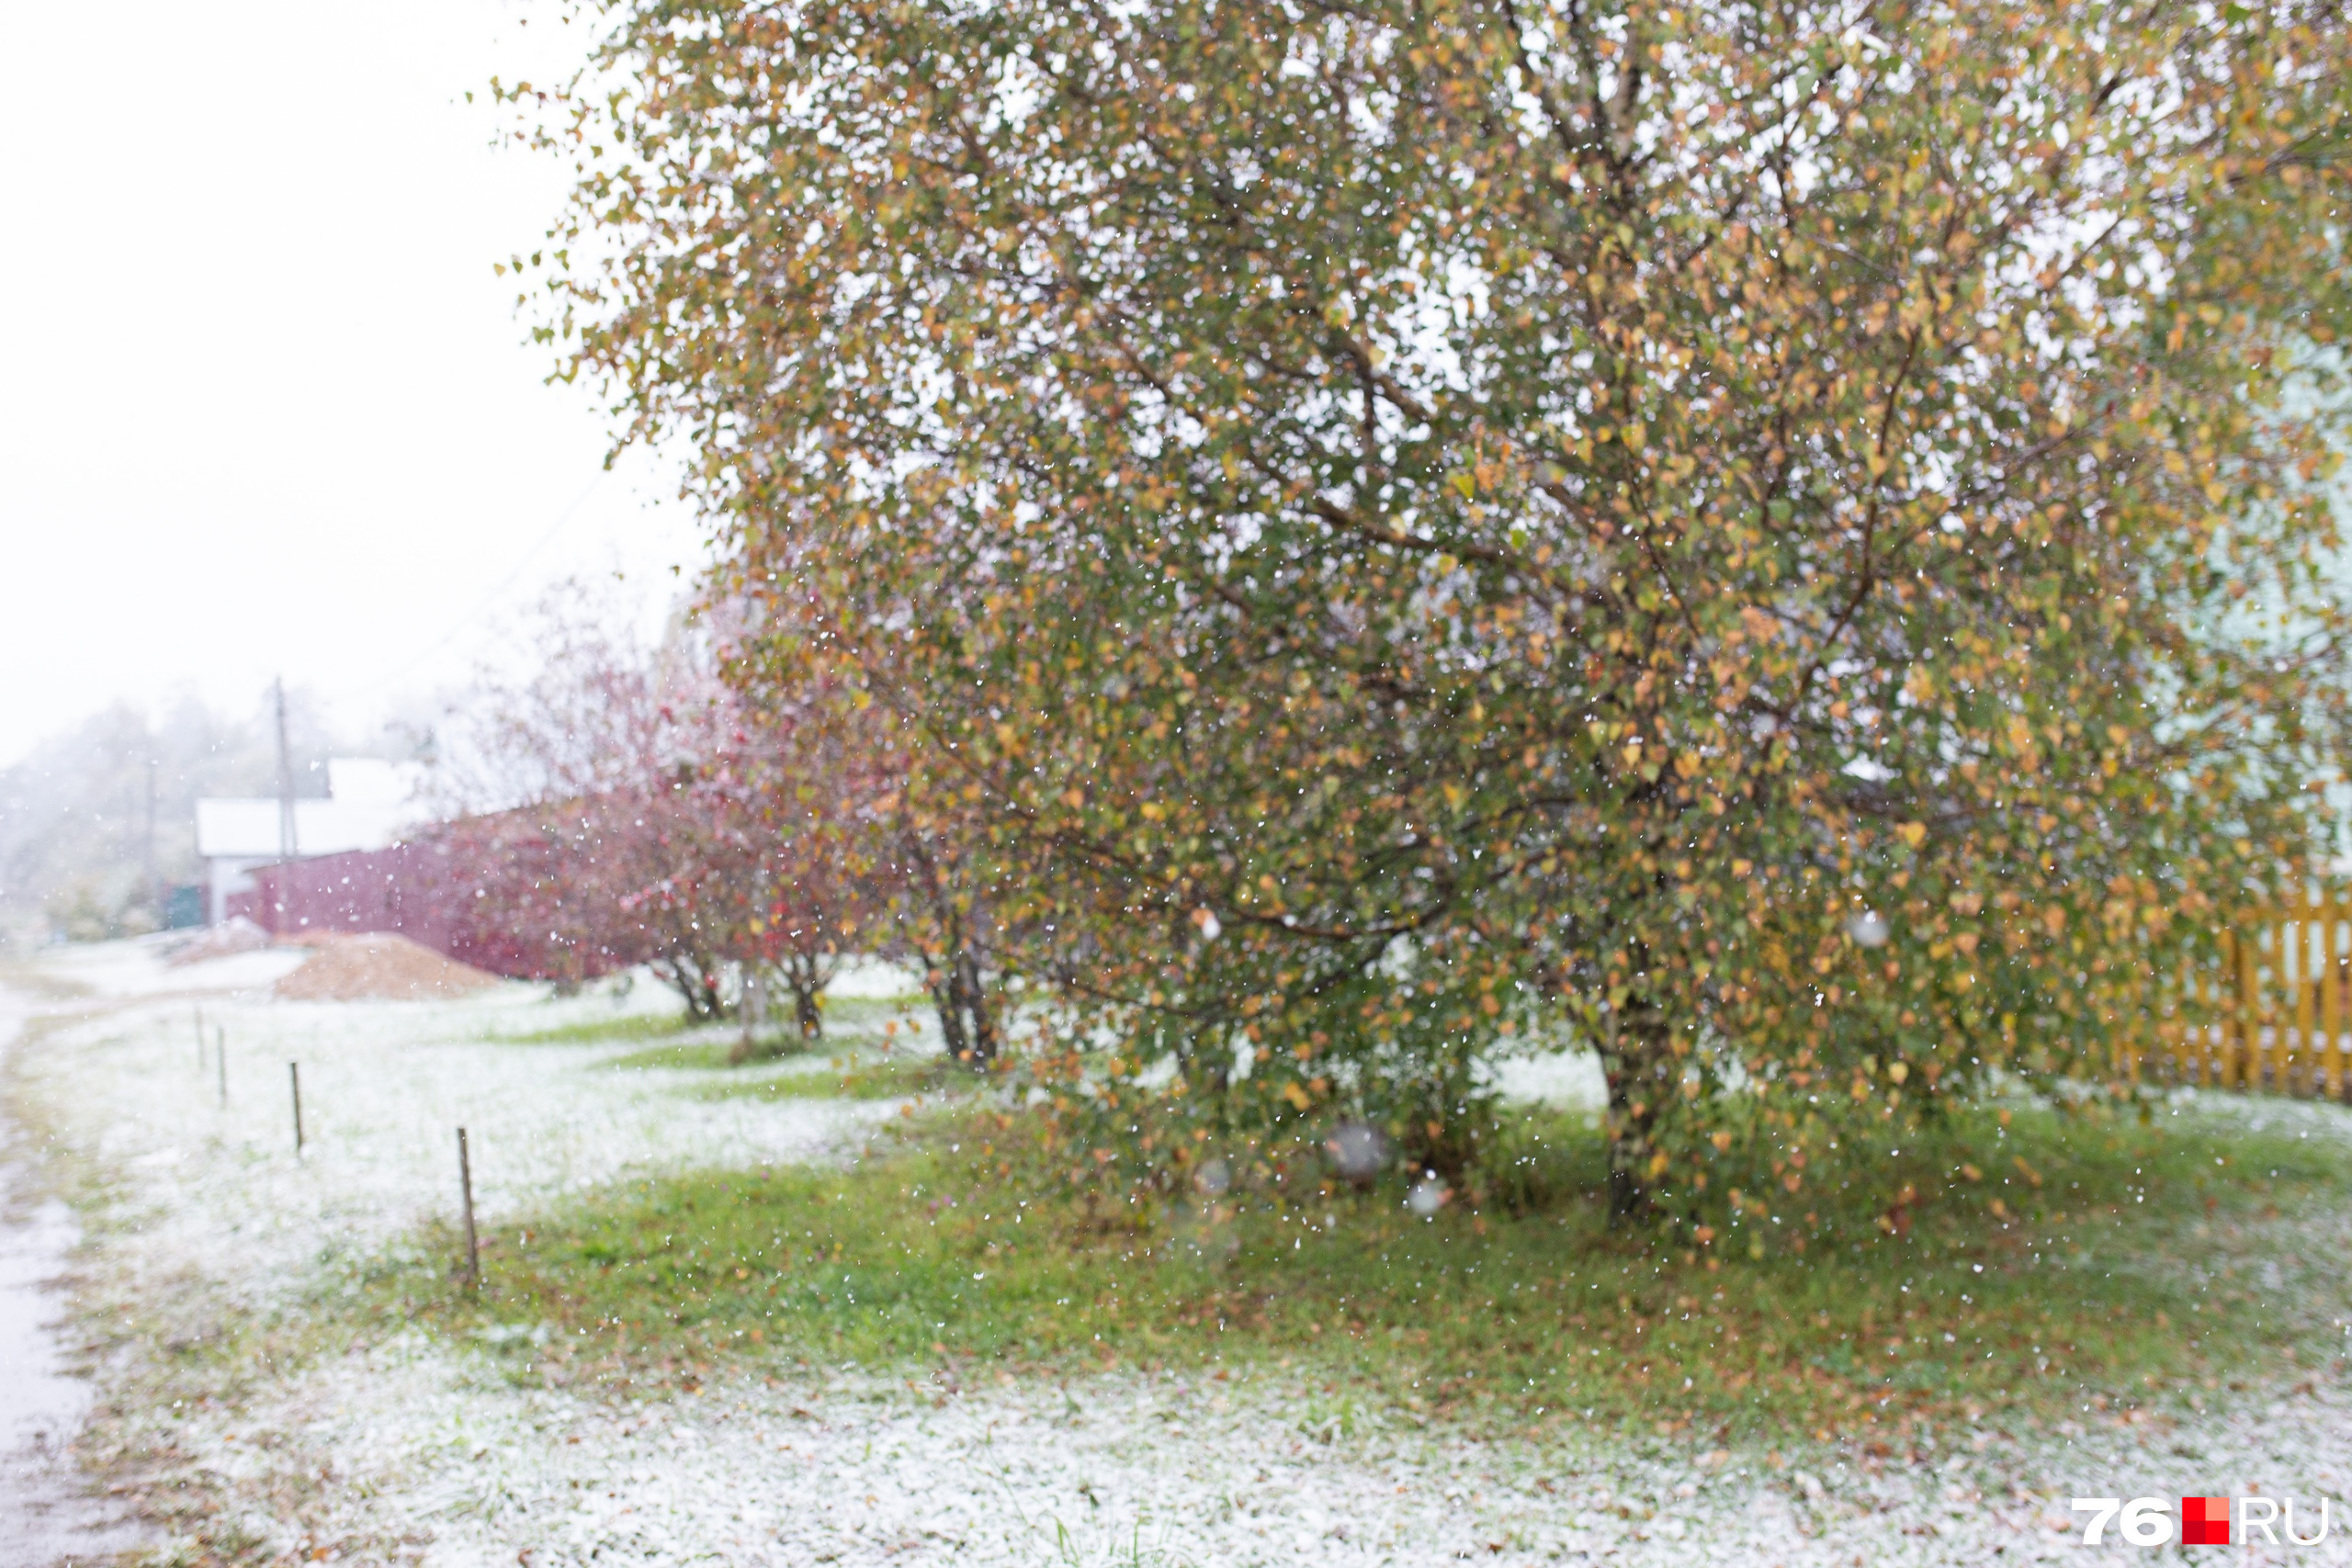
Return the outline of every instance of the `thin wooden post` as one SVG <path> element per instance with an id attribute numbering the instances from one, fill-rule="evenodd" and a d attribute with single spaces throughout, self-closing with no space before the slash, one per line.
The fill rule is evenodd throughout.
<path id="1" fill-rule="evenodd" d="M 2242 1053 L 2237 1065 L 2243 1072 L 2243 1088 L 2258 1090 L 2261 1072 L 2261 970 L 2260 932 L 2256 929 L 2240 947 L 2239 1007 Z"/>
<path id="2" fill-rule="evenodd" d="M 2352 906 L 2339 897 L 2335 908 L 2346 950 L 2340 954 L 2331 953 L 2331 963 L 2335 977 L 2337 1017 L 2335 1036 L 2338 1097 L 2352 1102 L 2352 1041 L 2346 1037 L 2347 1031 L 2352 1031 Z"/>
<path id="3" fill-rule="evenodd" d="M 2211 1009 L 2216 1024 L 2206 1087 L 2222 1087 L 2227 1085 L 2230 1048 L 2235 1011 L 2230 1000 L 2235 961 L 2234 942 L 2230 933 L 2222 933 L 2220 967 L 2208 973 L 2206 981 Z"/>
<path id="4" fill-rule="evenodd" d="M 2163 1004 L 2168 1009 L 2158 1032 L 2159 1071 L 2165 1083 L 2177 1084 L 2182 1081 L 2195 1010 L 2193 971 L 2184 963 L 2171 976 L 2171 985 L 2164 994 Z"/>
<path id="5" fill-rule="evenodd" d="M 2312 953 L 2315 912 L 2312 908 L 2308 892 L 2301 897 L 2295 940 L 2296 1055 L 2299 1059 L 2295 1093 L 2312 1096 L 2323 1092 L 2321 1079 L 2322 1060 L 2315 1051 L 2315 1002 Z"/>
<path id="6" fill-rule="evenodd" d="M 2218 965 L 2209 970 L 2205 977 L 2210 1012 L 2214 1023 L 2204 1088 L 2226 1087 L 2229 1077 L 2229 1065 L 2235 1011 L 2232 999 L 2236 959 L 2233 937 L 2226 931 L 2222 934 Z"/>
<path id="7" fill-rule="evenodd" d="M 197 1063 L 200 1075 L 205 1065 L 205 1038 L 200 1006 L 194 1009 L 195 1032 L 198 1047 L 198 1055 Z"/>
<path id="8" fill-rule="evenodd" d="M 2330 1098 L 2352 1098 L 2352 1083 L 2347 1083 L 2346 1065 L 2342 1055 L 2346 1004 L 2346 964 L 2338 953 L 2339 926 L 2346 912 L 2341 901 L 2331 894 L 2323 919 L 2322 965 L 2322 1026 L 2327 1075 L 2324 1091 Z"/>
<path id="9" fill-rule="evenodd" d="M 2270 1088 L 2273 1093 L 2282 1095 L 2289 1093 L 2290 1053 L 2289 1032 L 2291 1002 L 2289 933 L 2292 927 L 2291 919 L 2282 916 L 2274 925 L 2272 935 L 2271 987 L 2267 1010 L 2271 1021 Z"/>
<path id="10" fill-rule="evenodd" d="M 2219 1079 L 2221 1043 L 2225 1032 L 2224 1016 L 2221 1008 L 2214 967 L 2208 965 L 2199 970 L 2201 1014 L 2208 1021 L 2200 1032 L 2199 1088 L 2217 1087 Z M 2225 965 L 2228 958 L 2228 940 L 2225 932 L 2221 939 L 2220 957 Z"/>
<path id="11" fill-rule="evenodd" d="M 2180 1084 L 2206 1085 L 2206 1052 L 2211 1047 L 2206 1033 L 2206 1018 L 2211 1012 L 2205 998 L 2204 967 L 2189 957 L 2180 993 Z"/>
<path id="12" fill-rule="evenodd" d="M 225 1026 L 216 1027 L 215 1048 L 215 1058 L 218 1070 L 218 1090 L 220 1106 L 225 1110 L 228 1103 L 225 1050 Z"/>
<path id="13" fill-rule="evenodd" d="M 2288 1094 L 2293 997 L 2291 935 L 2293 925 L 2292 910 L 2286 910 L 2274 921 L 2271 936 L 2270 986 L 2265 998 L 2272 1024 L 2268 1058 L 2270 1093 Z"/>
<path id="14" fill-rule="evenodd" d="M 2245 955 L 2245 970 L 2244 976 L 2248 1034 L 2244 1073 L 2244 1087 L 2251 1092 L 2259 1092 L 2267 1064 L 2268 1048 L 2264 1037 L 2265 990 L 2264 978 L 2267 967 L 2263 947 L 2269 931 L 2267 920 L 2258 922 L 2251 933 Z"/>
<path id="15" fill-rule="evenodd" d="M 2234 1086 L 2234 1041 L 2241 1023 L 2241 1009 L 2237 1000 L 2240 963 L 2234 932 L 2225 931 L 2222 936 L 2222 963 L 2220 974 L 2212 980 L 2220 1032 L 2213 1086 L 2225 1089 Z"/>
<path id="16" fill-rule="evenodd" d="M 2199 1088 L 2211 1087 L 2213 1080 L 2213 1014 L 2210 964 L 2190 958 L 2186 987 L 2188 1005 L 2181 1064 L 2182 1082 Z"/>
<path id="17" fill-rule="evenodd" d="M 2188 984 L 2190 1010 L 2189 1032 L 2186 1034 L 2182 1069 L 2185 1081 L 2198 1088 L 2210 1087 L 2212 1081 L 2211 993 L 2210 970 L 2191 958 Z"/>
<path id="18" fill-rule="evenodd" d="M 478 1244 L 470 1178 L 469 1141 L 466 1129 L 460 1125 L 457 1131 L 460 1164 L 462 1219 L 467 1256 L 465 1273 L 468 1290 L 478 1289 L 480 1278 Z"/>
<path id="19" fill-rule="evenodd" d="M 299 1072 L 299 1063 L 289 1061 L 288 1065 L 291 1093 L 295 1148 L 299 1158 L 303 1154 L 304 1139 Z"/>

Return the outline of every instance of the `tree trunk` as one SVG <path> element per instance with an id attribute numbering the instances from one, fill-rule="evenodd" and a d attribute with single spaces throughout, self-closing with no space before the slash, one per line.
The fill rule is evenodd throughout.
<path id="1" fill-rule="evenodd" d="M 726 1017 L 729 1010 L 725 998 L 718 968 L 715 964 L 697 964 L 694 972 L 699 1000 L 699 1010 L 702 1016 L 714 1021 Z"/>
<path id="2" fill-rule="evenodd" d="M 909 866 L 915 872 L 924 910 L 901 924 L 916 952 L 925 959 L 926 983 L 939 1018 L 944 1046 L 951 1059 L 978 1066 L 991 1062 L 999 1054 L 1001 1038 L 979 959 L 967 937 L 964 912 L 921 833 L 905 829 Z"/>
<path id="3" fill-rule="evenodd" d="M 833 974 L 834 964 L 826 955 L 787 950 L 782 956 L 779 966 L 780 975 L 794 997 L 795 1022 L 804 1042 L 812 1043 L 822 1037 L 822 998 Z"/>
<path id="4" fill-rule="evenodd" d="M 955 983 L 949 971 L 933 964 L 928 972 L 936 977 L 927 985 L 939 1021 L 944 1048 L 950 1059 L 960 1062 L 969 1060 L 969 1051 Z"/>
<path id="5" fill-rule="evenodd" d="M 1636 1000 L 1619 1010 L 1602 1061 L 1607 1083 L 1610 1220 L 1612 1225 L 1645 1218 L 1652 1208 L 1654 1178 L 1649 1168 L 1656 1155 L 1652 1136 L 1656 1118 L 1672 1085 L 1667 1081 L 1667 1068 L 1671 1060 L 1666 1019 L 1655 1007 Z"/>
<path id="6" fill-rule="evenodd" d="M 959 949 L 955 960 L 955 982 L 963 1008 L 969 1019 L 969 1048 L 973 1064 L 983 1066 L 995 1060 L 999 1051 L 999 1034 L 978 964 L 967 946 Z"/>
<path id="7" fill-rule="evenodd" d="M 747 1058 L 757 1051 L 759 1034 L 765 1025 L 766 1001 L 766 975 L 754 964 L 744 965 L 742 997 L 740 1008 L 741 1028 L 740 1048 L 742 1055 Z"/>
<path id="8" fill-rule="evenodd" d="M 706 965 L 691 954 L 673 953 L 653 961 L 651 966 L 657 976 L 681 995 L 690 1017 L 698 1021 L 714 1021 L 727 1016 L 728 1010 L 715 966 Z"/>

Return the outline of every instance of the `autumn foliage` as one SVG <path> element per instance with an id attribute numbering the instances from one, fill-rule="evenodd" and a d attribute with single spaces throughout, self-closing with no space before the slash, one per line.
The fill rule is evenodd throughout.
<path id="1" fill-rule="evenodd" d="M 1366 1119 L 1442 1173 L 1473 1169 L 1490 1138 L 1480 1064 L 1532 1042 L 1589 1041 L 1607 1068 L 1616 1205 L 1695 1216 L 1724 1201 L 1724 1161 L 1789 1183 L 2003 1071 L 2042 1084 L 2109 1075 L 2114 1032 L 2233 906 L 2308 863 L 2346 740 L 2334 469 L 2352 33 L 2333 6 L 1267 5 L 612 0 L 599 63 L 563 95 L 516 94 L 542 137 L 578 161 L 576 203 L 538 273 L 568 370 L 608 384 L 626 436 L 694 442 L 690 480 L 726 547 L 714 602 L 750 607 L 736 684 L 888 729 L 899 823 L 947 844 L 995 971 L 1038 985 L 1027 1070 L 1127 1168 L 1176 1169 L 1210 1137 L 1311 1143 L 1340 1119 Z"/>
<path id="2" fill-rule="evenodd" d="M 574 984 L 641 964 L 678 993 L 690 1016 L 713 1020 L 735 1009 L 747 976 L 775 976 L 794 998 L 796 1024 L 807 1035 L 821 1030 L 820 998 L 839 964 L 863 942 L 866 889 L 836 854 L 842 770 L 797 741 L 789 714 L 751 715 L 718 673 L 725 655 L 708 626 L 676 626 L 657 648 L 639 647 L 616 604 L 572 583 L 556 590 L 519 630 L 508 661 L 526 671 L 521 678 L 485 673 L 438 774 L 447 818 L 431 833 L 445 885 L 432 890 L 473 948 L 500 954 L 504 970 Z"/>

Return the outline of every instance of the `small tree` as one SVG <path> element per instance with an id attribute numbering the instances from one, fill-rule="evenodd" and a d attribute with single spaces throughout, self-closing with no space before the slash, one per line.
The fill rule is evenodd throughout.
<path id="1" fill-rule="evenodd" d="M 818 978 L 829 983 L 842 953 L 867 950 L 917 970 L 933 1002 L 945 1052 L 954 1059 L 980 1066 L 995 1061 L 1002 1047 L 1003 944 L 987 827 L 967 798 L 925 766 L 922 738 L 891 705 L 876 704 L 866 672 L 836 663 L 836 645 L 821 627 L 825 608 L 793 587 L 796 580 L 771 576 L 759 589 L 713 610 L 728 629 L 728 671 L 745 712 L 759 714 L 764 748 L 756 767 L 777 860 L 772 933 L 776 957 L 808 1021 Z"/>
<path id="2" fill-rule="evenodd" d="M 536 949 L 545 930 L 544 972 L 564 983 L 640 962 L 680 995 L 691 1017 L 714 1020 L 730 1009 L 725 980 L 735 932 L 728 921 L 748 853 L 741 825 L 715 809 L 726 792 L 704 787 L 727 697 L 683 631 L 658 650 L 640 648 L 628 634 L 628 609 L 574 582 L 558 587 L 537 609 L 521 641 L 522 675 L 489 670 L 454 730 L 437 784 L 455 821 L 438 835 L 453 866 L 452 891 L 475 894 L 468 919 Z"/>
<path id="3" fill-rule="evenodd" d="M 876 941 L 891 903 L 897 828 L 882 824 L 883 754 L 843 742 L 859 732 L 823 723 L 821 693 L 746 697 L 752 684 L 735 654 L 741 607 L 719 600 L 650 650 L 628 639 L 624 608 L 572 584 L 553 593 L 533 620 L 525 677 L 486 678 L 443 785 L 462 803 L 524 799 L 503 810 L 462 812 L 438 836 L 461 881 L 459 910 L 475 940 L 539 946 L 533 971 L 571 981 L 624 964 L 647 964 L 699 1020 L 727 1016 L 744 988 L 772 974 L 794 995 L 796 1024 L 805 1040 L 821 1035 L 823 995 L 846 956 Z"/>
<path id="4" fill-rule="evenodd" d="M 823 997 L 844 961 L 871 942 L 881 896 L 865 816 L 874 784 L 819 722 L 811 722 L 804 697 L 761 704 L 715 682 L 704 694 L 696 721 L 706 744 L 685 806 L 707 838 L 702 907 L 726 932 L 729 956 L 780 979 L 793 997 L 796 1027 L 805 1042 L 821 1037 Z M 729 617 L 716 609 L 711 616 L 724 629 Z"/>
<path id="5" fill-rule="evenodd" d="M 426 897 L 438 905 L 457 953 L 503 974 L 549 980 L 564 990 L 645 960 L 644 930 L 601 883 L 603 825 L 588 802 L 570 800 L 456 817 L 427 828 L 420 836 Z"/>

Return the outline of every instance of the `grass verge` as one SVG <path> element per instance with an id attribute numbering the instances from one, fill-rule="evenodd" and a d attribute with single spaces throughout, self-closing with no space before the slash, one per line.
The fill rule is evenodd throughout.
<path id="1" fill-rule="evenodd" d="M 493 1043 L 517 1044 L 602 1044 L 668 1039 L 707 1025 L 681 1012 L 654 1014 L 628 1013 L 607 1018 L 585 1020 L 528 1032 L 496 1036 Z"/>
<path id="2" fill-rule="evenodd" d="M 703 1174 L 634 1184 L 539 1214 L 489 1239 L 483 1293 L 456 1292 L 440 1268 L 383 1268 L 362 1294 L 378 1317 L 523 1347 L 530 1374 L 692 1382 L 718 1362 L 781 1357 L 881 1365 L 980 1360 L 1020 1371 L 1257 1359 L 1298 1369 L 1397 1412 L 1506 1426 L 1566 1422 L 1677 1433 L 1826 1438 L 1989 1416 L 2038 1419 L 2151 1403 L 2256 1371 L 2341 1370 L 2347 1292 L 2324 1244 L 2352 1203 L 2352 1158 L 2341 1144 L 2184 1114 L 2146 1126 L 2029 1111 L 2000 1126 L 1989 1111 L 1891 1157 L 1923 1196 L 1896 1228 L 1834 1224 L 1835 1193 L 1758 1224 L 1776 1242 L 1762 1259 L 1660 1253 L 1600 1223 L 1601 1146 L 1578 1117 L 1532 1118 L 1521 1137 L 1555 1164 L 1551 1206 L 1521 1215 L 1451 1209 L 1417 1220 L 1394 1185 L 1232 1196 L 1217 1202 L 1110 1202 L 1023 1177 L 1021 1119 L 970 1108 L 939 1117 L 854 1168 Z M 450 1240 L 435 1235 L 416 1254 L 442 1258 Z M 1800 1255 L 1792 1236 L 1811 1224 L 1817 1240 Z"/>
<path id="3" fill-rule="evenodd" d="M 701 1083 L 689 1090 L 695 1098 L 710 1100 L 735 1099 L 778 1100 L 890 1100 L 951 1092 L 977 1085 L 976 1075 L 942 1058 L 896 1056 L 865 1060 L 837 1056 L 824 1070 L 802 1070 Z"/>
<path id="4" fill-rule="evenodd" d="M 717 1071 L 773 1066 L 781 1057 L 769 1055 L 738 1063 L 732 1056 L 737 1041 L 732 1035 L 715 1038 L 680 1041 L 650 1046 L 609 1059 L 603 1066 L 616 1071 Z"/>
<path id="5" fill-rule="evenodd" d="M 793 1031 L 789 1018 L 773 1021 L 763 1049 L 744 1062 L 731 1056 L 741 1032 L 736 1021 L 696 1020 L 683 1013 L 624 1014 L 500 1036 L 498 1043 L 518 1044 L 623 1044 L 642 1041 L 647 1048 L 612 1060 L 608 1066 L 629 1069 L 709 1070 L 758 1066 L 860 1043 L 890 1041 L 919 1011 L 920 998 L 856 998 L 827 1000 L 824 1010 L 827 1035 L 805 1044 Z"/>

